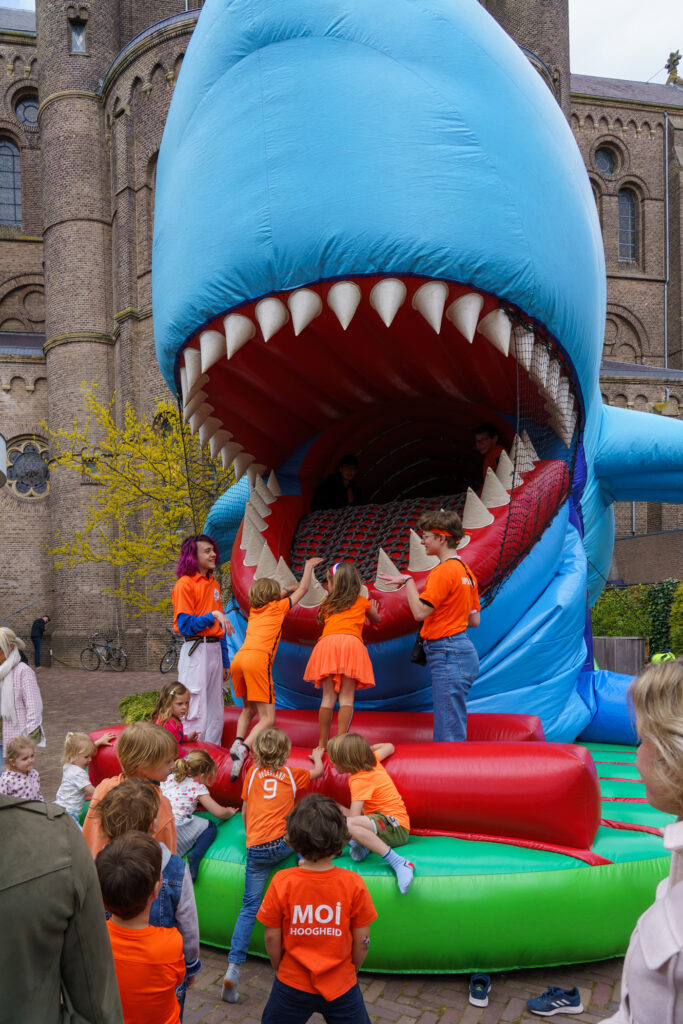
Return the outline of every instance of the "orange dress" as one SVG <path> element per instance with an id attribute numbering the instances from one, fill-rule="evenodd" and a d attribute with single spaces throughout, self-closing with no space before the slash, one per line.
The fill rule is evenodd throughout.
<path id="1" fill-rule="evenodd" d="M 322 635 L 314 647 L 304 673 L 304 679 L 320 689 L 323 678 L 333 677 L 336 693 L 340 691 L 342 678 L 347 677 L 356 681 L 356 688 L 368 688 L 375 685 L 374 675 L 371 662 L 362 638 L 362 630 L 366 615 L 371 603 L 367 598 L 359 596 L 351 607 L 339 612 L 333 613 L 326 618 Z"/>

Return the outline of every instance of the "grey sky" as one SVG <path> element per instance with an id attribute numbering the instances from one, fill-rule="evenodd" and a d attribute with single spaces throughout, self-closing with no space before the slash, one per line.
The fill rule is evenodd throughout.
<path id="1" fill-rule="evenodd" d="M 680 0 L 569 0 L 571 59 L 571 71 L 582 74 L 647 81 L 653 76 L 654 82 L 664 82 L 667 74 L 661 70 L 670 51 L 683 48 L 683 17 Z M 0 0 L 0 5 L 29 10 L 35 8 L 34 0 Z"/>

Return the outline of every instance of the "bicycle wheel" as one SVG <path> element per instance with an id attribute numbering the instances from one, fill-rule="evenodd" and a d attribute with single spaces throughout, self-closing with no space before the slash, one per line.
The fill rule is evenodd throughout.
<path id="1" fill-rule="evenodd" d="M 113 671 L 121 672 L 125 670 L 127 666 L 127 656 L 123 649 L 112 648 L 109 664 Z"/>
<path id="2" fill-rule="evenodd" d="M 101 659 L 97 651 L 93 647 L 88 647 L 80 653 L 80 660 L 83 668 L 89 671 L 94 671 L 99 668 Z"/>
<path id="3" fill-rule="evenodd" d="M 165 674 L 171 671 L 175 668 L 177 661 L 177 653 L 174 647 L 165 652 L 160 662 L 160 672 Z"/>

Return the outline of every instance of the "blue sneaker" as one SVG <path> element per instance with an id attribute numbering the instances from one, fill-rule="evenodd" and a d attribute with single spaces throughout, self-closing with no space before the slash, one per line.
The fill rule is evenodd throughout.
<path id="1" fill-rule="evenodd" d="M 488 998 L 491 987 L 491 981 L 489 975 L 478 973 L 470 976 L 469 989 L 469 1003 L 478 1007 L 487 1007 L 489 1000 Z"/>
<path id="2" fill-rule="evenodd" d="M 552 986 L 541 996 L 533 998 L 527 1001 L 527 1007 L 532 1013 L 542 1016 L 551 1016 L 558 1013 L 569 1014 L 578 1014 L 584 1012 L 579 991 L 576 987 L 567 990 Z"/>

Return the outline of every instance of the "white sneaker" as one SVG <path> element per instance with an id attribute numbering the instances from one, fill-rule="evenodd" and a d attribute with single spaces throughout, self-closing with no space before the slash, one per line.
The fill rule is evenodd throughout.
<path id="1" fill-rule="evenodd" d="M 238 778 L 241 772 L 243 766 L 250 752 L 248 747 L 244 743 L 240 743 L 240 748 L 236 756 L 233 755 L 234 758 L 230 775 L 230 781 L 235 782 Z"/>
<path id="2" fill-rule="evenodd" d="M 221 1000 L 230 1003 L 237 1003 L 239 998 L 237 987 L 239 980 L 240 966 L 229 962 L 222 984 Z"/>

